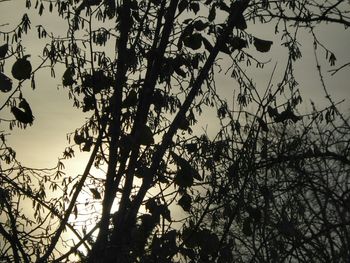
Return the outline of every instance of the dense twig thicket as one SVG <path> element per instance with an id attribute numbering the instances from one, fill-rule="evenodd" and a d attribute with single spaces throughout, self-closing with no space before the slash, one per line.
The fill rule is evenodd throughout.
<path id="1" fill-rule="evenodd" d="M 350 23 L 350 3 L 344 0 L 305 1 L 301 0 L 276 1 L 266 0 L 115 0 L 25 0 L 29 15 L 24 15 L 22 21 L 9 32 L 1 32 L 0 58 L 1 68 L 10 62 L 12 71 L 0 73 L 0 90 L 6 98 L 0 112 L 11 112 L 13 120 L 1 118 L 1 127 L 0 200 L 1 221 L 0 230 L 0 262 L 321 262 L 350 262 L 350 184 L 349 179 L 350 157 L 350 132 L 349 121 L 328 92 L 320 64 L 325 64 L 318 56 L 326 54 L 326 62 L 334 66 L 332 73 L 336 78 L 339 70 L 347 70 L 347 64 L 336 67 L 336 51 L 328 50 L 313 30 L 329 22 L 344 28 L 345 33 Z M 35 125 L 35 114 L 21 91 L 28 86 L 35 87 L 35 74 L 44 67 L 49 67 L 53 76 L 62 71 L 62 85 L 76 108 L 90 115 L 68 137 L 68 145 L 55 168 L 36 169 L 22 166 L 7 141 L 9 130 Z M 301 114 L 297 109 L 302 103 L 302 90 L 294 73 L 295 62 L 302 58 L 300 32 L 309 33 L 313 40 L 318 73 L 330 106 Z M 44 21 L 36 27 L 38 37 L 48 40 L 42 54 L 26 54 L 25 47 L 30 44 L 20 39 L 32 29 L 30 19 L 37 12 L 42 15 L 49 12 L 60 17 L 67 25 L 67 35 L 62 37 L 50 31 Z M 285 55 L 274 69 L 267 88 L 257 87 L 257 73 L 271 66 L 265 61 L 274 46 L 284 47 Z M 90 152 L 83 174 L 76 177 L 64 174 L 64 162 L 80 151 Z M 277 35 L 272 39 L 263 39 L 250 30 L 263 25 Z M 33 66 L 29 55 L 41 55 L 42 63 Z M 207 124 L 217 128 L 215 134 L 201 130 Z M 233 84 L 226 88 L 217 77 L 228 79 Z M 208 116 L 214 111 L 217 117 L 209 120 Z M 23 208 L 32 204 L 32 210 Z"/>

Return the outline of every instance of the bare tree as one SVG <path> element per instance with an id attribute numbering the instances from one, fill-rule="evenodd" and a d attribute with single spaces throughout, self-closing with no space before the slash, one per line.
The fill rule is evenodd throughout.
<path id="1" fill-rule="evenodd" d="M 346 177 L 349 166 L 349 125 L 332 100 L 330 108 L 302 115 L 296 111 L 302 100 L 294 74 L 294 62 L 302 57 L 298 41 L 299 31 L 307 29 L 314 38 L 316 52 L 322 48 L 332 66 L 336 60 L 335 54 L 319 41 L 313 28 L 325 22 L 348 27 L 349 1 L 264 1 L 134 0 L 115 1 L 103 0 L 61 1 L 37 1 L 34 7 L 39 13 L 52 12 L 68 22 L 66 38 L 48 32 L 44 23 L 37 27 L 38 38 L 47 38 L 49 43 L 44 47 L 42 63 L 34 68 L 23 48 L 26 44 L 19 41 L 31 26 L 27 14 L 20 25 L 10 32 L 1 32 L 7 43 L 0 47 L 1 64 L 12 62 L 12 80 L 6 72 L 1 74 L 1 92 L 10 92 L 0 111 L 10 109 L 15 119 L 8 121 L 12 128 L 36 124 L 30 104 L 22 95 L 23 83 L 30 81 L 34 89 L 36 71 L 49 66 L 54 77 L 63 65 L 62 84 L 78 109 L 90 114 L 89 118 L 68 136 L 69 143 L 55 168 L 49 169 L 35 169 L 22 166 L 6 142 L 6 131 L 1 131 L 2 151 L 0 200 L 3 219 L 0 227 L 2 259 L 12 262 L 69 262 L 74 254 L 83 262 L 230 262 L 234 261 L 283 262 L 287 260 L 336 262 L 348 260 L 349 198 L 349 183 Z M 269 52 L 272 45 L 284 44 L 288 55 L 281 76 L 273 75 L 266 90 L 258 91 L 250 67 L 264 68 L 267 63 L 260 60 L 260 54 Z M 74 177 L 64 174 L 64 160 L 72 158 L 77 150 L 91 153 L 83 174 Z M 224 69 L 236 85 L 231 102 L 216 85 L 216 76 Z M 218 133 L 214 137 L 198 129 L 202 115 L 213 111 L 217 114 Z M 281 34 L 281 44 L 275 39 L 262 39 L 249 32 L 256 24 L 266 24 Z M 34 206 L 32 212 L 24 211 L 22 206 L 30 200 Z M 324 116 L 328 125 L 323 126 L 319 116 Z M 66 236 L 65 231 L 74 236 L 73 242 Z M 82 194 L 89 197 L 83 202 L 79 199 Z M 26 7 L 31 8 L 31 0 L 26 0 Z M 80 220 L 85 220 L 82 228 L 78 226 Z M 276 86 L 271 84 L 281 78 Z"/>

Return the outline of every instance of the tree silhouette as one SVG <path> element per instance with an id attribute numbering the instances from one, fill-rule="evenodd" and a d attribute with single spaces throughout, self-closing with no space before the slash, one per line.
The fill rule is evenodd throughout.
<path id="1" fill-rule="evenodd" d="M 36 27 L 38 37 L 48 39 L 40 65 L 33 65 L 21 39 L 30 29 L 30 17 L 25 13 L 20 24 L 9 32 L 0 32 L 6 41 L 0 48 L 1 67 L 11 62 L 11 73 L 4 71 L 0 76 L 0 89 L 7 97 L 0 111 L 11 110 L 12 119 L 1 118 L 1 122 L 8 122 L 10 129 L 35 125 L 35 114 L 21 92 L 26 82 L 35 88 L 35 73 L 49 66 L 53 78 L 58 71 L 63 76 L 61 84 L 78 109 L 89 115 L 87 120 L 68 135 L 68 144 L 56 167 L 39 169 L 24 167 L 16 158 L 16 153 L 7 143 L 7 133 L 1 129 L 0 205 L 1 211 L 1 260 L 11 262 L 254 262 L 346 262 L 350 259 L 349 245 L 350 201 L 349 182 L 349 121 L 338 109 L 338 103 L 333 101 L 326 87 L 318 56 L 322 51 L 331 65 L 335 66 L 336 56 L 318 38 L 314 28 L 325 23 L 348 27 L 349 1 L 277 1 L 161 0 L 37 1 L 34 6 L 27 0 L 26 7 L 39 13 L 52 12 L 68 23 L 66 37 L 48 33 L 44 22 Z M 298 33 L 302 29 L 313 37 L 317 71 L 331 106 L 302 115 L 297 109 L 303 100 L 294 74 L 295 62 L 302 57 Z M 274 68 L 267 88 L 261 92 L 253 74 L 268 65 L 260 58 L 273 51 L 272 47 L 280 45 L 285 48 L 288 57 L 283 63 L 284 70 Z M 84 173 L 75 177 L 64 174 L 64 160 L 74 158 L 77 151 L 89 152 L 90 156 L 85 165 Z M 251 33 L 250 29 L 263 24 L 269 25 L 279 36 L 275 39 L 266 39 Z M 224 69 L 233 86 L 224 96 L 217 77 Z M 207 124 L 219 127 L 215 136 L 198 128 Z M 214 123 L 202 117 L 214 111 L 217 116 Z M 332 70 L 333 75 L 346 68 L 346 64 Z M 29 202 L 33 209 L 29 211 L 23 209 Z"/>

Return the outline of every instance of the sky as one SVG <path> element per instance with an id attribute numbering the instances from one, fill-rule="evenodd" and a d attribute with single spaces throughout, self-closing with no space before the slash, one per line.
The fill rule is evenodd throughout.
<path id="1" fill-rule="evenodd" d="M 36 74 L 36 90 L 31 90 L 29 81 L 25 83 L 23 90 L 24 95 L 30 103 L 35 119 L 33 126 L 29 127 L 25 130 L 15 129 L 11 132 L 10 142 L 17 151 L 17 156 L 26 164 L 32 166 L 51 166 L 56 164 L 57 158 L 63 151 L 66 144 L 66 134 L 73 131 L 82 124 L 86 116 L 76 109 L 72 109 L 72 101 L 68 99 L 67 91 L 60 85 L 62 73 L 58 70 L 55 78 L 51 78 L 49 69 L 43 69 Z M 26 48 L 26 53 L 32 55 L 30 59 L 34 66 L 40 62 L 38 55 L 42 53 L 43 46 L 48 40 L 38 40 L 35 26 L 42 24 L 57 35 L 64 36 L 66 31 L 66 22 L 47 12 L 42 17 L 38 16 L 35 10 L 28 10 L 24 8 L 24 1 L 10 1 L 1 3 L 1 11 L 0 26 L 8 22 L 9 26 L 3 26 L 0 30 L 5 31 L 21 19 L 23 13 L 28 13 L 32 23 L 32 33 L 25 37 L 23 43 Z M 300 41 L 303 57 L 297 64 L 295 74 L 305 102 L 299 110 L 304 111 L 310 110 L 309 100 L 312 100 L 321 107 L 327 104 L 317 73 L 313 50 L 312 39 L 308 33 L 300 30 Z M 270 52 L 263 54 L 258 54 L 261 61 L 272 61 L 264 70 L 249 70 L 250 75 L 257 86 L 258 91 L 265 92 L 273 67 L 277 65 L 275 85 L 280 77 L 279 71 L 283 71 L 287 55 L 284 48 L 279 45 L 279 36 L 274 34 L 274 29 L 269 23 L 262 26 L 253 25 L 248 27 L 249 32 L 257 37 L 274 41 Z M 336 67 L 350 61 L 350 53 L 348 49 L 350 42 L 350 36 L 348 31 L 344 31 L 341 26 L 323 25 L 315 28 L 319 37 L 329 49 L 336 51 L 337 62 Z M 346 68 L 338 73 L 332 78 L 328 77 L 331 68 L 328 63 L 322 63 L 322 69 L 326 77 L 326 83 L 334 100 L 350 99 L 350 92 L 348 86 L 350 69 Z M 235 84 L 229 76 L 221 72 L 217 77 L 217 84 L 219 93 L 228 98 L 232 98 L 232 93 L 235 88 Z M 203 119 L 216 118 L 216 111 L 206 113 Z M 204 122 L 202 127 L 214 132 L 216 127 L 207 126 Z M 320 60 L 324 60 L 325 52 L 319 49 Z M 348 100 L 342 106 L 347 111 L 350 107 Z M 9 72 L 11 64 L 7 63 L 5 71 Z M 8 124 L 0 123 L 1 127 Z M 230 62 L 224 60 L 223 64 Z M 1 45 L 4 39 L 0 39 Z"/>
<path id="2" fill-rule="evenodd" d="M 42 69 L 36 75 L 36 88 L 33 92 L 30 86 L 30 82 L 26 81 L 23 88 L 23 94 L 30 104 L 35 118 L 33 125 L 24 130 L 16 128 L 8 133 L 12 133 L 8 138 L 9 145 L 17 151 L 17 157 L 23 165 L 38 168 L 56 166 L 57 158 L 62 156 L 63 151 L 68 144 L 66 135 L 82 125 L 87 115 L 72 107 L 73 101 L 68 99 L 68 91 L 61 86 L 62 70 L 57 70 L 56 78 L 51 78 L 49 69 Z M 23 38 L 23 43 L 26 48 L 26 54 L 31 54 L 30 60 L 33 66 L 40 64 L 39 56 L 42 52 L 43 47 L 48 40 L 38 40 L 35 26 L 42 24 L 57 35 L 65 36 L 66 23 L 60 18 L 48 13 L 41 16 L 36 15 L 36 11 L 24 9 L 24 1 L 11 0 L 13 1 L 0 2 L 0 26 L 0 31 L 5 31 L 9 29 L 20 20 L 24 13 L 28 13 L 32 23 L 31 27 L 33 32 Z M 328 104 L 316 70 L 316 65 L 314 57 L 312 39 L 307 31 L 301 31 L 299 37 L 303 55 L 302 59 L 298 61 L 295 70 L 295 75 L 305 103 L 298 109 L 302 112 L 310 111 L 310 99 L 320 108 Z M 274 41 L 270 52 L 258 55 L 262 61 L 271 61 L 271 63 L 262 70 L 257 70 L 252 67 L 248 72 L 256 84 L 258 91 L 263 94 L 268 84 L 274 65 L 277 68 L 273 85 L 278 83 L 285 65 L 287 56 L 286 50 L 279 45 L 280 41 L 279 36 L 274 33 L 274 28 L 269 24 L 261 26 L 253 25 L 248 26 L 249 32 L 260 38 Z M 350 61 L 350 37 L 349 30 L 345 31 L 341 26 L 327 25 L 316 27 L 315 31 L 325 46 L 334 51 L 337 59 L 336 68 Z M 334 77 L 330 77 L 331 66 L 325 62 L 325 53 L 319 48 L 319 57 L 322 62 L 322 70 L 325 75 L 325 81 L 334 101 L 345 100 L 341 107 L 345 111 L 349 113 L 350 105 L 350 97 L 349 80 L 350 68 L 346 68 L 338 73 Z M 219 94 L 226 98 L 230 101 L 234 90 L 238 88 L 236 83 L 230 77 L 230 72 L 226 76 L 225 70 L 217 74 L 216 81 Z M 196 129 L 204 130 L 213 135 L 217 132 L 218 127 L 212 124 L 217 122 L 217 112 L 213 110 L 202 115 Z M 85 161 L 90 154 L 80 153 L 78 158 L 65 162 L 67 175 L 83 174 Z M 10 112 L 1 111 L 0 118 L 11 118 Z M 4 130 L 8 131 L 8 123 L 0 122 L 0 131 Z M 11 63 L 6 63 L 5 72 L 10 73 Z M 0 94 L 0 104 L 6 99 L 6 94 Z M 222 60 L 223 65 L 229 66 L 229 61 Z M 5 42 L 0 38 L 0 46 Z"/>
<path id="3" fill-rule="evenodd" d="M 36 84 L 36 89 L 32 90 L 30 86 L 30 81 L 26 81 L 22 90 L 24 96 L 30 104 L 35 118 L 33 126 L 29 126 L 25 129 L 13 129 L 9 138 L 9 143 L 17 152 L 17 157 L 26 165 L 33 167 L 51 167 L 56 165 L 58 157 L 61 157 L 67 142 L 66 134 L 73 131 L 82 124 L 86 116 L 80 111 L 72 107 L 73 102 L 68 99 L 68 94 L 61 84 L 62 69 L 58 69 L 56 73 L 56 78 L 50 77 L 50 68 L 46 68 L 37 72 L 35 76 Z M 46 26 L 56 33 L 61 36 L 65 35 L 66 24 L 62 19 L 50 14 L 45 13 L 41 17 L 36 14 L 37 11 L 29 10 L 25 9 L 24 1 L 12 1 L 8 2 L 0 3 L 1 7 L 6 6 L 6 8 L 0 8 L 1 12 L 0 24 L 10 24 L 0 29 L 5 31 L 20 21 L 24 13 L 28 13 L 31 21 L 31 32 L 26 36 L 24 36 L 22 42 L 25 48 L 25 54 L 31 54 L 30 58 L 33 68 L 41 62 L 40 58 L 44 45 L 50 41 L 48 39 L 40 40 L 37 37 L 37 33 L 36 26 L 40 24 Z M 11 63 L 6 63 L 5 70 L 9 73 L 12 65 Z M 1 130 L 9 127 L 2 127 L 6 123 L 1 123 Z M 77 168 L 74 164 L 73 171 Z M 8 113 L 4 113 L 9 117 Z"/>

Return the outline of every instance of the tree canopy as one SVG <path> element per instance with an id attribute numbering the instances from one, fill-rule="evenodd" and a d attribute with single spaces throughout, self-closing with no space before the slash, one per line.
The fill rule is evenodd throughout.
<path id="1" fill-rule="evenodd" d="M 327 86 L 327 78 L 336 78 L 341 71 L 347 71 L 350 63 L 337 64 L 337 50 L 330 50 L 318 34 L 318 29 L 331 24 L 348 34 L 350 2 L 342 0 L 302 1 L 242 0 L 27 0 L 23 4 L 23 19 L 9 31 L 0 31 L 0 91 L 5 98 L 0 106 L 1 117 L 0 204 L 0 261 L 9 262 L 312 262 L 348 262 L 350 257 L 350 157 L 350 130 L 348 114 L 332 96 L 332 89 Z M 87 116 L 67 137 L 67 144 L 55 167 L 29 167 L 22 165 L 8 141 L 12 129 L 28 129 L 37 122 L 24 90 L 36 87 L 38 72 L 47 70 L 63 92 L 67 93 L 75 108 Z M 302 66 L 304 36 L 308 36 L 313 44 L 314 68 L 304 70 L 316 72 L 328 105 L 322 108 L 312 103 L 306 112 L 302 93 L 309 87 L 300 86 L 295 70 Z M 65 174 L 65 163 L 80 152 L 90 153 L 82 175 Z M 49 13 L 67 24 L 64 37 L 48 29 L 49 23 L 39 19 Z M 32 44 L 24 36 L 32 34 L 46 42 L 40 54 L 28 54 L 25 49 Z M 260 84 L 263 73 L 267 75 L 265 88 Z M 31 17 L 36 17 L 40 24 L 32 26 Z M 278 63 L 269 59 L 275 51 Z M 205 126 L 213 127 L 209 133 Z M 330 65 L 331 71 L 323 70 Z"/>

